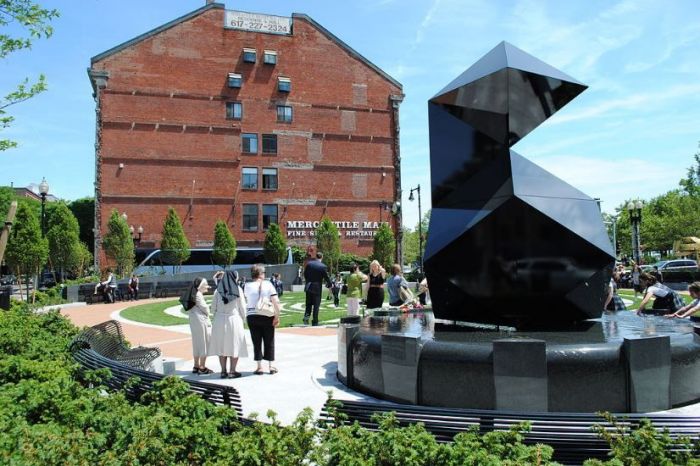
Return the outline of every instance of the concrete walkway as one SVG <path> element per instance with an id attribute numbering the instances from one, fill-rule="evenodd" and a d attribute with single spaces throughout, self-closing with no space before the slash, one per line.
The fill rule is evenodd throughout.
<path id="1" fill-rule="evenodd" d="M 218 357 L 208 357 L 207 366 L 216 372 L 205 376 L 193 375 L 191 369 L 193 364 L 189 326 L 176 325 L 169 328 L 130 321 L 119 316 L 120 311 L 130 306 L 173 300 L 169 298 L 69 307 L 60 310 L 77 326 L 90 326 L 112 319 L 120 321 L 126 338 L 135 346 L 158 346 L 164 357 L 181 358 L 184 362 L 176 374 L 186 378 L 235 387 L 241 393 L 244 415 L 258 413 L 260 419 L 265 419 L 268 410 L 274 410 L 283 424 L 290 424 L 303 408 L 311 407 L 317 415 L 326 401 L 328 392 L 332 390 L 334 398 L 350 400 L 367 399 L 377 400 L 349 389 L 340 383 L 336 378 L 337 358 L 337 333 L 335 328 L 315 327 L 293 327 L 276 330 L 275 344 L 276 360 L 273 364 L 279 371 L 276 375 L 267 374 L 267 362 L 263 361 L 265 375 L 253 375 L 256 365 L 252 358 L 252 345 L 249 332 L 245 332 L 250 358 L 240 359 L 236 369 L 244 375 L 238 379 L 220 379 Z"/>
<path id="2" fill-rule="evenodd" d="M 76 326 L 90 326 L 112 319 L 120 321 L 126 337 L 132 345 L 159 346 L 164 357 L 180 359 L 184 361 L 176 375 L 186 378 L 235 387 L 241 394 L 244 415 L 259 414 L 259 419 L 265 420 L 267 411 L 272 409 L 283 424 L 290 424 L 302 409 L 309 406 L 318 415 L 327 398 L 327 394 L 330 390 L 336 399 L 381 401 L 349 389 L 340 383 L 336 377 L 337 359 L 337 337 L 335 328 L 315 327 L 296 327 L 277 329 L 275 338 L 276 360 L 273 365 L 280 371 L 274 375 L 267 374 L 267 364 L 264 360 L 265 375 L 253 375 L 256 366 L 252 358 L 252 345 L 249 332 L 245 333 L 250 358 L 240 359 L 236 369 L 244 375 L 238 379 L 219 379 L 220 366 L 217 357 L 208 357 L 207 366 L 216 372 L 206 376 L 191 375 L 192 361 L 189 325 L 180 325 L 165 327 L 139 323 L 122 318 L 119 314 L 121 310 L 136 305 L 173 300 L 166 298 L 84 306 L 68 306 L 61 309 L 61 313 L 69 317 Z M 665 412 L 688 415 L 700 415 L 700 403 L 674 409 Z"/>

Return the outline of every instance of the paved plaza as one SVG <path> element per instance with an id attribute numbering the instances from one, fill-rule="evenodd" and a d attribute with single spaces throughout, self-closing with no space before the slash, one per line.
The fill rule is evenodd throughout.
<path id="1" fill-rule="evenodd" d="M 164 327 L 130 321 L 120 317 L 120 311 L 128 307 L 154 302 L 173 301 L 169 298 L 105 304 L 62 307 L 61 313 L 67 316 L 77 326 L 90 326 L 112 319 L 120 321 L 126 338 L 134 346 L 156 346 L 160 348 L 163 357 L 181 359 L 185 362 L 178 366 L 177 375 L 201 381 L 233 386 L 240 392 L 245 417 L 257 412 L 263 420 L 268 410 L 275 411 L 280 421 L 286 424 L 291 423 L 299 412 L 306 407 L 311 407 L 317 415 L 327 398 L 327 392 L 332 391 L 334 398 L 347 400 L 374 399 L 349 389 L 341 384 L 336 377 L 337 355 L 337 337 L 335 328 L 317 327 L 294 327 L 277 329 L 275 338 L 276 358 L 274 365 L 280 371 L 274 375 L 256 375 L 252 373 L 256 366 L 252 358 L 252 346 L 249 331 L 246 336 L 250 357 L 239 360 L 237 369 L 244 375 L 238 379 L 219 379 L 219 359 L 214 356 L 207 358 L 207 366 L 216 372 L 206 376 L 191 375 L 192 362 L 190 330 L 188 325 Z"/>

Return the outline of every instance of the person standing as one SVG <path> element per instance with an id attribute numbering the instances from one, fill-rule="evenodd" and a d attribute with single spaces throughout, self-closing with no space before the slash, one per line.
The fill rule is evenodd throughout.
<path id="1" fill-rule="evenodd" d="M 210 374 L 214 372 L 206 366 L 206 359 L 210 340 L 211 332 L 210 309 L 204 298 L 204 294 L 209 288 L 208 284 L 205 278 L 197 276 L 194 280 L 189 290 L 180 300 L 188 314 L 190 328 L 191 332 L 194 363 L 192 373 L 197 374 Z"/>
<path id="2" fill-rule="evenodd" d="M 327 266 L 322 262 L 323 254 L 319 252 L 315 256 L 309 257 L 304 269 L 305 289 L 304 287 L 306 297 L 305 306 L 305 314 L 303 320 L 304 324 L 308 325 L 310 316 L 312 316 L 312 325 L 317 327 L 322 291 L 322 282 L 325 280 L 329 288 L 331 287 L 331 281 L 327 270 Z"/>
<path id="3" fill-rule="evenodd" d="M 333 296 L 334 306 L 338 309 L 340 302 L 340 293 L 342 286 L 342 279 L 339 273 L 336 273 L 335 277 L 333 278 L 331 288 L 331 292 Z"/>
<path id="4" fill-rule="evenodd" d="M 258 365 L 253 374 L 263 375 L 262 362 L 263 358 L 268 361 L 268 370 L 270 374 L 276 374 L 279 370 L 271 365 L 275 358 L 275 348 L 274 344 L 275 328 L 279 325 L 280 311 L 280 303 L 275 289 L 271 282 L 265 279 L 265 269 L 263 265 L 257 264 L 251 268 L 251 275 L 252 281 L 246 283 L 244 291 L 247 307 L 247 320 L 250 331 L 254 349 L 254 359 Z"/>
<path id="5" fill-rule="evenodd" d="M 401 306 L 405 301 L 402 296 L 401 289 L 408 290 L 408 284 L 402 275 L 401 266 L 398 264 L 393 264 L 392 269 L 392 275 L 387 281 L 389 297 L 389 302 L 390 306 Z"/>
<path id="6" fill-rule="evenodd" d="M 358 315 L 359 309 L 359 303 L 362 296 L 362 283 L 367 281 L 368 277 L 360 272 L 359 267 L 356 263 L 352 263 L 350 270 L 350 274 L 347 279 L 347 295 L 346 299 L 348 316 L 354 316 Z"/>
<path id="7" fill-rule="evenodd" d="M 245 337 L 244 320 L 246 316 L 246 304 L 244 295 L 238 284 L 238 277 L 235 271 L 229 270 L 219 279 L 212 303 L 212 310 L 214 317 L 208 354 L 218 356 L 221 367 L 221 378 L 237 378 L 242 376 L 236 370 L 239 357 L 248 357 Z M 227 360 L 230 360 L 230 371 L 227 370 Z"/>
<path id="8" fill-rule="evenodd" d="M 377 260 L 373 260 L 370 264 L 369 287 L 367 294 L 367 301 L 366 305 L 367 309 L 381 308 L 384 300 L 384 284 L 386 276 L 386 271 L 381 266 Z"/>

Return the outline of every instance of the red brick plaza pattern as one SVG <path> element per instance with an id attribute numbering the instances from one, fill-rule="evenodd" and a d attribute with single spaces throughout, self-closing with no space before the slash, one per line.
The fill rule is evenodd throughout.
<path id="1" fill-rule="evenodd" d="M 279 223 L 291 244 L 306 245 L 313 241 L 308 223 L 320 220 L 324 214 L 341 223 L 342 249 L 366 255 L 371 251 L 372 235 L 379 222 L 389 222 L 397 232 L 401 215 L 392 215 L 389 207 L 400 198 L 400 163 L 398 139 L 398 107 L 403 97 L 401 85 L 306 15 L 293 14 L 291 34 L 270 34 L 224 27 L 226 12 L 221 4 L 209 4 L 183 17 L 94 57 L 89 72 L 95 93 L 97 109 L 96 176 L 97 225 L 103 235 L 112 208 L 127 214 L 129 225 L 144 227 L 141 246 L 157 246 L 167 209 L 172 205 L 183 220 L 185 231 L 193 247 L 206 247 L 212 243 L 214 223 L 220 218 L 228 223 L 240 245 L 260 245 L 268 222 Z M 246 135 L 256 135 L 257 150 L 246 152 Z M 240 75 L 240 87 L 230 87 L 229 74 Z M 290 80 L 290 91 L 279 90 L 280 78 Z M 244 48 L 255 53 L 255 63 L 244 60 Z M 264 54 L 275 52 L 276 64 L 264 63 Z M 242 178 L 243 169 L 251 176 Z"/>
<path id="2" fill-rule="evenodd" d="M 143 346 L 160 347 L 163 356 L 179 358 L 186 360 L 192 360 L 192 353 L 191 338 L 189 334 L 169 330 L 165 327 L 155 328 L 151 326 L 144 326 L 121 322 L 126 339 L 134 346 Z M 112 319 L 111 315 L 116 311 L 122 310 L 133 306 L 150 303 L 170 301 L 173 299 L 150 299 L 133 302 L 121 302 L 110 304 L 99 304 L 61 309 L 61 314 L 67 316 L 77 327 L 90 326 Z M 288 328 L 277 329 L 278 332 L 307 336 L 323 336 L 336 335 L 336 328 L 314 327 Z"/>

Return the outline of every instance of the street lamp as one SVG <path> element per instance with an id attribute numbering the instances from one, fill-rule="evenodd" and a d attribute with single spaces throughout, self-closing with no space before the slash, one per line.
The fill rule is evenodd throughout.
<path id="1" fill-rule="evenodd" d="M 409 198 L 408 198 L 411 203 L 414 199 L 413 191 L 417 191 L 418 201 L 418 208 L 419 220 L 418 224 L 419 240 L 419 263 L 421 274 L 423 273 L 423 250 L 422 243 L 423 245 L 422 228 L 422 217 L 421 206 L 420 187 L 419 183 L 416 188 L 410 189 Z"/>
<path id="2" fill-rule="evenodd" d="M 49 185 L 45 179 L 45 177 L 42 177 L 42 181 L 39 185 L 39 191 L 41 198 L 41 225 L 42 237 L 44 237 L 46 233 L 45 212 L 45 207 L 46 197 L 49 191 Z"/>
<path id="3" fill-rule="evenodd" d="M 139 245 L 141 241 L 142 235 L 144 231 L 144 230 L 143 226 L 139 226 L 137 230 L 135 230 L 133 225 L 131 225 L 129 229 L 135 246 Z M 135 234 L 136 232 L 138 235 L 137 237 Z"/>
<path id="4" fill-rule="evenodd" d="M 632 253 L 636 264 L 640 264 L 641 247 L 640 230 L 640 226 L 642 219 L 642 213 L 643 203 L 640 199 L 636 201 L 630 201 L 627 205 L 627 209 L 630 216 L 630 222 L 632 230 Z"/>

